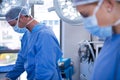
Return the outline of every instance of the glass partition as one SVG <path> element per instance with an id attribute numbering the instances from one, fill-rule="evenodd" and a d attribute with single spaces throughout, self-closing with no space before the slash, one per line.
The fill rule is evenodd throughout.
<path id="1" fill-rule="evenodd" d="M 18 53 L 19 50 L 21 46 L 20 40 L 23 34 L 16 33 L 5 20 L 1 20 L 3 21 L 0 21 L 0 66 L 6 66 L 12 64 L 14 64 L 16 60 L 17 56 L 18 55 L 14 53 Z"/>

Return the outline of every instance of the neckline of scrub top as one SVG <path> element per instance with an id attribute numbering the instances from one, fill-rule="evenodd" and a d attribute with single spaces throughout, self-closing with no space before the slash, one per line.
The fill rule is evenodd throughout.
<path id="1" fill-rule="evenodd" d="M 43 23 L 39 23 L 35 25 L 32 30 L 31 33 L 33 33 L 39 30 L 41 29 L 39 28 L 41 28 L 45 25 Z"/>

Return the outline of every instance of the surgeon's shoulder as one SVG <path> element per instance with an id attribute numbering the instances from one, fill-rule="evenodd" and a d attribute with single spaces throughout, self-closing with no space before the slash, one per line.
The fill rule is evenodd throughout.
<path id="1" fill-rule="evenodd" d="M 42 28 L 39 32 L 40 34 L 45 35 L 54 35 L 54 33 L 51 27 L 49 26 L 46 26 L 42 27 Z"/>

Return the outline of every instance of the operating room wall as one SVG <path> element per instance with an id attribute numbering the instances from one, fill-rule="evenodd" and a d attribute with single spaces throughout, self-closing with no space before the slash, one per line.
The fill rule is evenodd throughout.
<path id="1" fill-rule="evenodd" d="M 75 25 L 68 24 L 64 22 L 63 21 L 61 27 L 62 25 L 62 50 L 64 54 L 63 57 L 67 58 L 71 58 L 73 62 L 74 66 L 74 74 L 72 78 L 72 80 L 80 80 L 80 66 L 78 52 L 79 47 L 78 43 L 82 40 L 90 40 L 90 37 L 88 32 L 84 29 L 82 25 L 81 26 L 79 25 L 75 26 Z"/>

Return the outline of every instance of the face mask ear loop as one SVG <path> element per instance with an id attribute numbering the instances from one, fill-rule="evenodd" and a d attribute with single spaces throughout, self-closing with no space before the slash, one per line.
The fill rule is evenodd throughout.
<path id="1" fill-rule="evenodd" d="M 120 19 L 116 22 L 115 22 L 114 26 L 119 25 L 120 23 Z"/>
<path id="2" fill-rule="evenodd" d="M 18 26 L 20 14 L 19 12 L 18 19 L 16 25 Z"/>
<path id="3" fill-rule="evenodd" d="M 18 19 L 16 25 L 18 26 L 19 21 L 21 12 L 22 12 L 23 8 L 22 8 L 18 15 Z"/>
<path id="4" fill-rule="evenodd" d="M 100 0 L 98 4 L 93 13 L 95 15 L 99 9 L 103 2 L 103 0 Z"/>
<path id="5" fill-rule="evenodd" d="M 25 26 L 29 25 L 34 19 L 34 18 L 28 22 Z"/>

